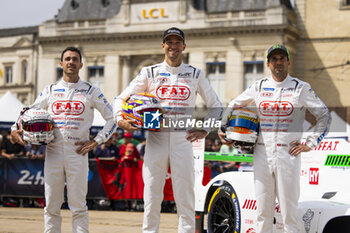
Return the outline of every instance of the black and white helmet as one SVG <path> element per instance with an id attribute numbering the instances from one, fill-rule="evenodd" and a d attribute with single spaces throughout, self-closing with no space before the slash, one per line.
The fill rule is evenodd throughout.
<path id="1" fill-rule="evenodd" d="M 51 117 L 47 111 L 39 108 L 31 108 L 27 110 L 24 109 L 17 123 L 18 124 L 18 128 L 23 130 L 23 140 L 28 143 L 32 144 L 41 145 L 45 145 L 51 142 L 54 138 L 54 122 Z"/>

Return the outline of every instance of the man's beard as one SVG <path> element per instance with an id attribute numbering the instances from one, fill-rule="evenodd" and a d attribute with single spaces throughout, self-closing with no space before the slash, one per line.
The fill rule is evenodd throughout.
<path id="1" fill-rule="evenodd" d="M 279 70 L 281 71 L 274 71 L 273 73 L 276 77 L 281 78 L 282 78 L 286 77 L 287 73 L 287 71 L 283 70 Z"/>

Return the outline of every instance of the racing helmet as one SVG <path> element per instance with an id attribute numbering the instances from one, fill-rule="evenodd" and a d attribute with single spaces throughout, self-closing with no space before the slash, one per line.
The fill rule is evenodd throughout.
<path id="1" fill-rule="evenodd" d="M 232 111 L 228 118 L 226 129 L 226 141 L 234 141 L 234 146 L 239 149 L 244 149 L 249 151 L 253 149 L 255 144 L 257 140 L 259 127 L 259 118 L 257 114 L 252 111 L 245 109 L 237 109 Z"/>
<path id="2" fill-rule="evenodd" d="M 54 138 L 54 122 L 49 114 L 46 110 L 38 108 L 29 108 L 22 111 L 23 112 L 19 118 L 18 123 L 18 128 L 23 130 L 23 140 L 28 143 L 38 145 L 45 145 L 51 142 Z"/>
<path id="3" fill-rule="evenodd" d="M 144 125 L 144 113 L 147 112 L 157 112 L 162 113 L 162 109 L 160 104 L 158 98 L 151 94 L 147 93 L 138 93 L 133 95 L 132 95 L 128 98 L 127 98 L 123 101 L 122 110 L 122 115 L 124 119 L 129 120 L 136 120 L 136 122 L 134 126 L 141 129 Z M 158 129 L 151 129 L 147 128 L 147 130 L 158 131 L 160 130 Z"/>

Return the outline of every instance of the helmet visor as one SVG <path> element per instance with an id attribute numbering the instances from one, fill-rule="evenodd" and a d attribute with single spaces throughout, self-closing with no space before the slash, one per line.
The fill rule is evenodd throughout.
<path id="1" fill-rule="evenodd" d="M 30 132 L 43 132 L 52 131 L 54 127 L 53 123 L 49 121 L 32 121 L 28 122 L 23 122 L 22 126 L 23 130 Z"/>
<path id="2" fill-rule="evenodd" d="M 140 115 L 144 113 L 145 112 L 156 112 L 158 110 L 159 112 L 159 108 L 153 107 L 155 108 L 149 107 L 151 108 L 145 108 L 137 111 L 137 113 L 141 114 Z"/>

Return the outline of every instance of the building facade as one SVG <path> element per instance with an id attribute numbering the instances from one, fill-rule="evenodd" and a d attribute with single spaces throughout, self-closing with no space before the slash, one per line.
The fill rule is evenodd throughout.
<path id="1" fill-rule="evenodd" d="M 39 90 L 60 77 L 60 70 L 58 66 L 60 51 L 67 46 L 71 45 L 79 47 L 83 54 L 84 67 L 81 73 L 81 78 L 100 87 L 110 101 L 123 90 L 130 81 L 139 73 L 140 69 L 144 66 L 162 62 L 164 58 L 161 48 L 162 32 L 169 27 L 179 27 L 185 32 L 187 47 L 185 51 L 185 61 L 192 65 L 204 70 L 221 100 L 225 103 L 240 93 L 256 79 L 263 77 L 266 73 L 266 49 L 272 44 L 278 42 L 286 44 L 291 49 L 291 53 L 295 55 L 295 43 L 298 34 L 295 25 L 295 15 L 289 5 L 280 2 L 280 0 L 259 1 L 259 4 L 251 4 L 257 1 L 195 1 L 181 0 L 159 1 L 119 1 L 67 0 L 55 19 L 47 22 L 39 26 L 39 50 L 38 77 L 40 81 L 37 86 Z"/>
<path id="2" fill-rule="evenodd" d="M 350 34 L 348 29 L 350 26 L 350 0 L 336 0 L 338 1 L 328 0 L 321 1 L 313 0 L 295 0 L 295 11 L 297 22 L 297 27 L 300 34 L 296 44 L 296 74 L 304 80 L 310 83 L 318 95 L 330 109 L 335 111 L 344 120 L 350 123 L 350 96 L 348 92 L 350 83 L 349 74 L 350 76 L 350 56 L 348 52 L 350 48 Z"/>
<path id="3" fill-rule="evenodd" d="M 336 1 L 330 0 L 319 1 L 315 0 L 307 0 L 305 4 L 301 5 L 305 8 L 297 12 L 297 17 L 301 17 L 299 28 L 300 34 L 298 51 L 301 51 L 302 58 L 299 62 L 299 68 L 302 72 L 303 78 L 310 83 L 313 87 L 317 88 L 317 93 L 322 100 L 324 100 L 327 105 L 331 107 L 350 106 L 350 96 L 348 93 L 350 86 L 350 34 L 349 30 L 350 26 L 350 0 L 340 0 Z"/>
<path id="4" fill-rule="evenodd" d="M 0 30 L 0 96 L 2 96 L 5 92 L 9 90 L 14 93 L 21 102 L 25 104 L 30 104 L 32 100 L 36 97 L 36 83 L 38 83 L 37 77 L 38 57 L 38 38 L 37 40 L 38 32 L 38 27 L 25 27 L 23 28 L 4 29 Z"/>

